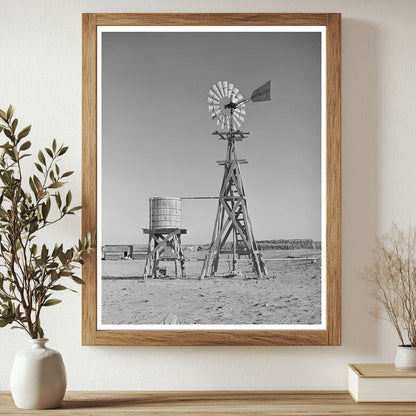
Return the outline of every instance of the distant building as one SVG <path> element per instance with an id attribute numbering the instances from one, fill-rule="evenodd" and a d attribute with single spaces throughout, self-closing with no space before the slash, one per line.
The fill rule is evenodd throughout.
<path id="1" fill-rule="evenodd" d="M 101 256 L 102 260 L 113 260 L 128 259 L 132 259 L 133 257 L 133 245 L 106 245 L 102 247 L 102 254 Z"/>

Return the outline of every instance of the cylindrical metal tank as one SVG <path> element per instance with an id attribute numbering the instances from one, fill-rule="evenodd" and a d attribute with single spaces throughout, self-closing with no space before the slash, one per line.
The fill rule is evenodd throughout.
<path id="1" fill-rule="evenodd" d="M 181 199 L 176 197 L 154 197 L 149 199 L 150 229 L 154 230 L 161 229 L 175 229 L 181 227 Z"/>

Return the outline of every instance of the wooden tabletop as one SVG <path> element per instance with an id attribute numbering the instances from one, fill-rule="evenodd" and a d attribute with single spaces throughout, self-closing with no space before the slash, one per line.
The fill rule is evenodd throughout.
<path id="1" fill-rule="evenodd" d="M 310 391 L 306 392 L 276 392 L 272 391 L 262 392 L 238 392 L 67 392 L 62 407 L 58 409 L 43 411 L 16 409 L 9 392 L 0 392 L 0 415 L 45 415 L 49 416 L 70 415 L 110 415 L 114 416 L 139 415 L 167 415 L 171 416 L 188 415 L 220 416 L 229 415 L 271 416 L 286 415 L 313 415 L 317 416 L 334 415 L 354 415 L 383 416 L 416 415 L 416 403 L 355 403 L 347 392 L 328 391 L 314 392 Z"/>

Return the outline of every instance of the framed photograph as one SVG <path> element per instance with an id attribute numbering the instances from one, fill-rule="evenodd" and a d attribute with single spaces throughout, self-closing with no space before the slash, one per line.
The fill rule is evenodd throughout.
<path id="1" fill-rule="evenodd" d="M 341 345 L 340 311 L 340 113 L 340 14 L 83 14 L 83 178 L 82 182 L 83 232 L 97 230 L 97 254 L 88 258 L 83 267 L 82 345 Z"/>

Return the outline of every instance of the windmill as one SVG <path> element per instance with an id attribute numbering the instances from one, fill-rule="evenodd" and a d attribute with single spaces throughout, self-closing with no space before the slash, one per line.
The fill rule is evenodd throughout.
<path id="1" fill-rule="evenodd" d="M 225 160 L 216 162 L 224 168 L 224 174 L 219 196 L 219 200 L 212 238 L 202 269 L 200 278 L 203 279 L 206 275 L 212 276 L 217 272 L 220 254 L 226 252 L 225 247 L 227 242 L 231 239 L 232 268 L 229 273 L 233 275 L 237 273 L 236 269 L 237 259 L 244 255 L 252 261 L 253 269 L 256 273 L 258 278 L 262 278 L 267 272 L 262 256 L 258 249 L 253 233 L 252 226 L 248 213 L 247 202 L 239 165 L 247 163 L 247 159 L 237 159 L 236 143 L 247 138 L 249 133 L 241 131 L 240 128 L 246 114 L 246 103 L 251 102 L 267 101 L 271 100 L 271 80 L 254 91 L 249 98 L 245 99 L 235 85 L 226 81 L 219 81 L 212 86 L 208 94 L 209 111 L 212 118 L 223 131 L 214 131 L 214 135 L 227 142 L 227 148 Z"/>

